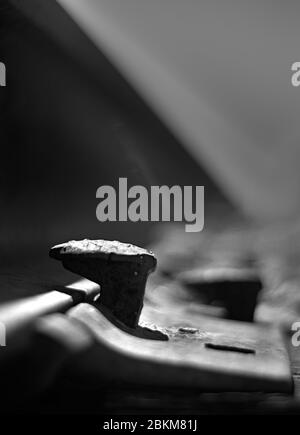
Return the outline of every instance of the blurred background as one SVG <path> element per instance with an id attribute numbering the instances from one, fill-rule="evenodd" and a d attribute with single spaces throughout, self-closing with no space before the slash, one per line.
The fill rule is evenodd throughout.
<path id="1" fill-rule="evenodd" d="M 127 177 L 130 185 L 205 185 L 205 233 L 212 222 L 220 227 L 244 215 L 277 239 L 277 246 L 293 245 L 299 253 L 299 124 L 298 117 L 300 101 L 297 89 L 291 85 L 291 64 L 299 59 L 298 2 L 290 0 L 284 4 L 278 1 L 190 1 L 167 0 L 150 2 L 110 0 L 42 0 L 6 0 L 1 3 L 1 60 L 7 67 L 7 87 L 0 87 L 1 132 L 1 225 L 0 229 L 1 281 L 1 299 L 20 296 L 17 286 L 26 294 L 51 287 L 54 282 L 70 281 L 73 277 L 48 259 L 48 249 L 54 244 L 83 237 L 116 239 L 141 245 L 153 244 L 158 225 L 150 223 L 99 223 L 96 218 L 96 189 L 102 185 L 118 186 L 119 177 Z"/>
<path id="2" fill-rule="evenodd" d="M 105 56 L 85 35 L 62 8 L 55 2 L 44 1 L 40 10 L 36 2 L 16 2 L 4 1 L 1 6 L 1 60 L 7 67 L 7 87 L 0 87 L 1 115 L 1 197 L 1 226 L 0 230 L 1 282 L 0 299 L 5 300 L 48 289 L 55 283 L 69 282 L 74 277 L 48 258 L 48 250 L 53 245 L 70 239 L 91 238 L 107 238 L 144 245 L 152 241 L 155 223 L 100 223 L 96 218 L 96 191 L 99 186 L 107 184 L 117 187 L 119 177 L 127 177 L 129 185 L 205 185 L 206 205 L 223 198 L 213 181 Z"/>

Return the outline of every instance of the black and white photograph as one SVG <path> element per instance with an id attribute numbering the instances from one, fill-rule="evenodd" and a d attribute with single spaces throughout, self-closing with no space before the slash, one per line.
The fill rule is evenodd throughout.
<path id="1" fill-rule="evenodd" d="M 216 421 L 212 416 L 300 415 L 300 2 L 294 0 L 19 0 L 0 0 L 0 418 L 25 431 L 25 422 L 43 420 L 44 428 L 64 418 L 64 435 L 82 429 L 83 433 L 157 431 L 204 432 L 203 420 Z"/>

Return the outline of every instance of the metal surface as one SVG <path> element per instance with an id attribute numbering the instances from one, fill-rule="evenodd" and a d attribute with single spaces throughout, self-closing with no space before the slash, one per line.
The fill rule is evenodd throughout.
<path id="1" fill-rule="evenodd" d="M 288 355 L 282 337 L 276 328 L 205 317 L 191 316 L 187 319 L 172 317 L 172 312 L 167 316 L 161 317 L 158 325 L 169 335 L 169 341 L 148 340 L 134 337 L 118 329 L 101 313 L 95 308 L 87 304 L 80 304 L 70 310 L 68 314 L 88 327 L 96 340 L 99 356 L 93 362 L 87 361 L 86 369 L 94 379 L 107 377 L 119 385 L 125 382 L 134 385 L 180 387 L 196 389 L 203 391 L 237 391 L 292 392 L 292 380 Z M 148 310 L 146 318 L 156 323 L 157 315 Z M 181 325 L 188 325 L 194 325 L 196 330 L 187 329 L 186 333 Z M 85 361 L 81 359 L 81 369 L 84 370 Z"/>

